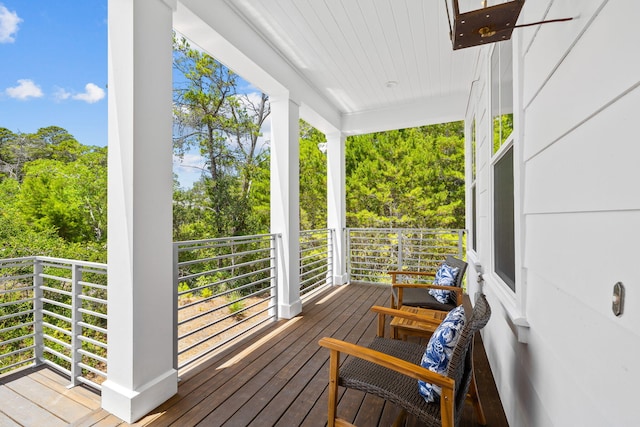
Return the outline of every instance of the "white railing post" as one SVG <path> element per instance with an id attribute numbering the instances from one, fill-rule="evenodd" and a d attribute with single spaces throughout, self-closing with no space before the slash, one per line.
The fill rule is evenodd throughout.
<path id="1" fill-rule="evenodd" d="M 271 287 L 271 295 L 273 299 L 272 305 L 270 305 L 269 314 L 270 317 L 277 317 L 278 313 L 279 300 L 278 293 L 278 281 L 279 273 L 278 269 L 279 259 L 282 243 L 281 245 L 282 234 L 272 234 L 270 239 L 271 243 L 271 266 L 272 270 Z"/>
<path id="2" fill-rule="evenodd" d="M 463 248 L 463 242 L 465 234 L 465 230 L 458 230 L 458 257 L 459 259 L 463 259 L 464 255 Z"/>
<path id="3" fill-rule="evenodd" d="M 82 291 L 82 285 L 79 283 L 82 279 L 82 270 L 80 265 L 72 262 L 72 278 L 71 287 L 72 299 L 71 304 L 72 308 L 71 319 L 71 344 L 70 353 L 72 361 L 70 369 L 71 373 L 71 383 L 69 387 L 77 386 L 79 382 L 77 378 L 82 375 L 82 370 L 80 366 L 81 359 L 81 355 L 79 351 L 83 342 L 79 338 L 82 334 L 82 327 L 80 323 L 82 322 L 82 314 L 80 310 L 82 302 L 80 298 Z"/>
<path id="4" fill-rule="evenodd" d="M 333 279 L 336 272 L 335 265 L 335 256 L 333 255 L 337 253 L 336 244 L 337 246 L 336 235 L 336 230 L 332 228 L 327 230 L 328 234 L 327 235 L 328 242 L 327 243 L 328 249 L 327 260 L 328 264 L 327 275 L 328 283 L 331 285 L 335 284 Z"/>
<path id="5" fill-rule="evenodd" d="M 398 263 L 398 268 L 397 268 L 400 272 L 403 268 L 403 233 L 402 229 L 399 229 L 397 233 L 398 249 L 398 253 L 397 257 Z"/>
<path id="6" fill-rule="evenodd" d="M 305 277 L 304 271 L 305 267 L 303 258 L 303 254 L 307 245 L 307 244 L 312 245 L 313 243 L 313 233 L 306 231 L 301 231 L 300 233 L 299 252 L 298 256 L 299 260 L 299 291 L 302 298 L 303 293 L 303 289 Z"/>
<path id="7" fill-rule="evenodd" d="M 351 232 L 350 228 L 343 228 L 343 232 L 345 240 L 346 252 L 345 257 L 346 267 L 346 271 L 349 282 L 351 279 L 351 273 L 352 269 L 351 267 L 352 263 L 351 256 Z"/>
<path id="8" fill-rule="evenodd" d="M 42 302 L 43 294 L 42 289 L 43 279 L 42 275 L 43 269 L 42 262 L 38 257 L 34 257 L 34 264 L 33 280 L 34 292 L 33 302 L 34 308 L 34 350 L 35 364 L 38 365 L 42 363 L 43 359 L 44 346 L 43 333 L 43 300 Z"/>
<path id="9" fill-rule="evenodd" d="M 178 314 L 178 298 L 179 276 L 179 246 L 175 241 L 172 245 L 173 251 L 173 337 L 173 347 L 174 369 L 178 370 L 179 361 L 178 360 L 178 321 L 179 321 Z"/>

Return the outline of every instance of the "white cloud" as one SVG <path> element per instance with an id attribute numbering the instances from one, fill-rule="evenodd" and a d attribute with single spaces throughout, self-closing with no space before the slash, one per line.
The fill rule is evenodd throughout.
<path id="1" fill-rule="evenodd" d="M 26 100 L 30 98 L 38 98 L 43 96 L 43 93 L 39 86 L 36 85 L 32 80 L 26 79 L 20 79 L 17 86 L 7 88 L 5 92 L 9 97 L 21 100 Z"/>
<path id="2" fill-rule="evenodd" d="M 55 99 L 59 101 L 64 100 L 65 100 L 71 97 L 71 93 L 67 92 L 65 89 L 61 88 L 56 88 L 54 95 Z"/>
<path id="3" fill-rule="evenodd" d="M 12 43 L 15 41 L 15 37 L 14 37 L 18 30 L 18 24 L 23 20 L 19 18 L 16 12 L 10 12 L 4 5 L 0 4 L 0 43 Z"/>
<path id="4" fill-rule="evenodd" d="M 93 103 L 97 102 L 105 97 L 105 92 L 103 89 L 92 83 L 88 83 L 85 87 L 85 92 L 77 94 L 72 96 L 72 99 L 84 101 L 88 103 Z"/>

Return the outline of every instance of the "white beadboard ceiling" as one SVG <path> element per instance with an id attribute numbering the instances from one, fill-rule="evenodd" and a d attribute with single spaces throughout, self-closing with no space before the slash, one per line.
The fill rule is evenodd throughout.
<path id="1" fill-rule="evenodd" d="M 266 49 L 257 49 L 256 37 L 292 71 L 299 79 L 340 117 L 340 129 L 348 133 L 353 133 L 437 122 L 463 118 L 478 53 L 477 48 L 456 51 L 452 50 L 444 0 L 181 0 L 180 4 L 206 23 L 229 40 L 247 57 L 268 71 L 270 61 L 259 57 Z M 246 28 L 231 27 L 233 20 L 223 5 L 234 13 Z M 189 36 L 189 26 L 183 23 L 189 20 L 183 16 L 178 22 L 177 29 Z M 192 36 L 203 38 L 193 41 L 206 49 L 207 43 L 205 34 L 194 32 Z M 235 34 L 233 28 L 240 32 L 250 30 L 255 34 Z M 216 21 L 216 14 L 227 14 L 226 18 Z M 273 64 L 274 75 L 283 67 Z"/>

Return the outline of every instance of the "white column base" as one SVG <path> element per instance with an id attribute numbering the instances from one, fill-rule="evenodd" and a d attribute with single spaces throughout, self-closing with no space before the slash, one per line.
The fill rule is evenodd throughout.
<path id="1" fill-rule="evenodd" d="M 290 319 L 296 316 L 302 312 L 302 303 L 300 299 L 299 299 L 289 304 L 279 304 L 278 309 L 278 317 L 282 319 Z"/>
<path id="2" fill-rule="evenodd" d="M 171 368 L 171 370 L 136 390 L 132 390 L 108 380 L 102 384 L 102 408 L 128 423 L 133 423 L 146 415 L 152 410 L 177 393 L 177 387 L 178 379 L 177 370 Z"/>
<path id="3" fill-rule="evenodd" d="M 348 273 L 343 273 L 345 274 L 333 276 L 333 285 L 343 285 L 347 284 L 349 280 L 349 276 Z"/>

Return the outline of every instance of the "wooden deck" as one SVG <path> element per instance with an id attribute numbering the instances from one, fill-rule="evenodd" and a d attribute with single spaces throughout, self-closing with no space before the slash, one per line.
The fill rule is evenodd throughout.
<path id="1" fill-rule="evenodd" d="M 353 342 L 368 343 L 376 333 L 376 318 L 368 309 L 373 305 L 388 305 L 388 287 L 354 284 L 329 290 L 305 305 L 303 314 L 292 320 L 277 322 L 214 356 L 182 375 L 177 394 L 134 425 L 155 427 L 166 426 L 326 426 L 327 401 L 326 390 L 328 378 L 328 350 L 318 347 L 317 342 L 322 336 L 331 336 Z M 89 399 L 88 390 L 81 388 L 66 390 L 48 383 L 57 375 L 48 369 L 34 370 L 33 375 L 44 376 L 47 380 L 30 379 L 31 375 L 1 382 L 0 425 L 52 425 L 56 422 L 69 422 L 75 426 L 119 426 L 128 424 L 98 408 L 98 400 Z M 338 415 L 363 427 L 390 425 L 398 412 L 397 408 L 377 398 L 352 390 L 341 390 Z M 475 357 L 477 379 L 489 426 L 499 427 L 508 426 L 481 343 L 478 339 Z M 17 384 L 23 381 L 35 381 L 88 409 L 83 413 L 77 405 L 72 419 L 71 412 L 53 411 L 54 403 L 62 399 L 58 395 L 27 393 Z M 23 411 L 9 401 L 6 393 L 15 393 L 32 406 L 40 408 L 37 417 L 44 416 L 43 410 L 50 411 L 51 423 L 44 418 L 17 417 Z M 472 408 L 468 404 L 461 427 L 477 426 Z M 409 419 L 407 426 L 420 425 Z"/>
<path id="2" fill-rule="evenodd" d="M 66 426 L 99 410 L 100 410 L 100 395 L 91 389 L 80 386 L 68 389 L 69 379 L 45 367 L 38 367 L 25 369 L 20 371 L 0 378 L 0 426 L 48 426 Z"/>

